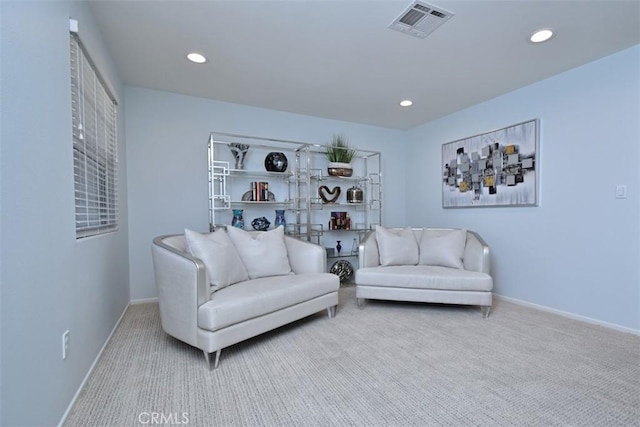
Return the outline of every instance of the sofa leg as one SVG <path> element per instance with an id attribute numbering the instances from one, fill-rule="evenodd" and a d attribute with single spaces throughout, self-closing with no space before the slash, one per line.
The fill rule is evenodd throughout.
<path id="1" fill-rule="evenodd" d="M 336 306 L 331 306 L 333 307 L 328 307 L 327 310 L 328 316 L 329 318 L 333 318 L 335 316 L 336 310 Z"/>
<path id="2" fill-rule="evenodd" d="M 366 303 L 366 299 L 362 298 L 358 298 L 356 299 L 357 303 L 357 307 L 361 309 L 363 309 Z"/>
<path id="3" fill-rule="evenodd" d="M 491 306 L 481 306 L 481 312 L 484 319 L 488 318 L 489 317 L 490 309 L 491 311 Z"/>
<path id="4" fill-rule="evenodd" d="M 211 361 L 211 357 L 209 356 L 213 353 L 209 353 L 203 350 L 207 366 L 208 366 L 209 370 L 212 370 L 218 368 L 220 355 L 221 353 L 221 349 L 220 349 L 216 351 L 215 361 L 212 365 Z"/>

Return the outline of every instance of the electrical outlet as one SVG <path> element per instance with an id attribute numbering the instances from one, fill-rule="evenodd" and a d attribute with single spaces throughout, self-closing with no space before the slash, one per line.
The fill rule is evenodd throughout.
<path id="1" fill-rule="evenodd" d="M 616 199 L 623 199 L 627 198 L 627 186 L 624 184 L 619 184 L 621 185 L 616 185 L 616 191 L 615 195 Z"/>
<path id="2" fill-rule="evenodd" d="M 62 358 L 63 360 L 67 358 L 69 347 L 69 330 L 66 330 L 62 335 Z"/>

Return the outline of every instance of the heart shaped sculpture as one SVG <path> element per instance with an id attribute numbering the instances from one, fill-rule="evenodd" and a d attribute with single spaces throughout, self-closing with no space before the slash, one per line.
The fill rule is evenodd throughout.
<path id="1" fill-rule="evenodd" d="M 323 203 L 332 203 L 336 202 L 339 197 L 341 193 L 341 189 L 338 185 L 331 190 L 326 186 L 322 185 L 324 186 L 319 187 L 318 193 Z M 328 194 L 323 194 L 326 192 Z"/>

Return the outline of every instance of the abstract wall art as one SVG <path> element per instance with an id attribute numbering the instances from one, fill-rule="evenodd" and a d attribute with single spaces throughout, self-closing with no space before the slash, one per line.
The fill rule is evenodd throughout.
<path id="1" fill-rule="evenodd" d="M 507 127 L 443 144 L 442 149 L 442 199 L 444 208 L 504 206 L 537 206 L 539 173 L 538 159 L 539 131 L 539 120 L 535 119 Z"/>

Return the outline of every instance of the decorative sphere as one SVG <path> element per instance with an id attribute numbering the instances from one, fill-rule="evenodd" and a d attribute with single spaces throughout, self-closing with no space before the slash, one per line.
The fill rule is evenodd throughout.
<path id="1" fill-rule="evenodd" d="M 270 172 L 285 172 L 287 168 L 288 164 L 288 160 L 284 153 L 280 152 L 270 152 L 266 157 L 264 162 L 266 170 Z"/>
<path id="2" fill-rule="evenodd" d="M 352 277 L 354 271 L 352 265 L 349 261 L 343 260 L 339 260 L 334 263 L 330 269 L 330 273 L 334 274 L 338 276 L 341 282 L 347 280 Z"/>

